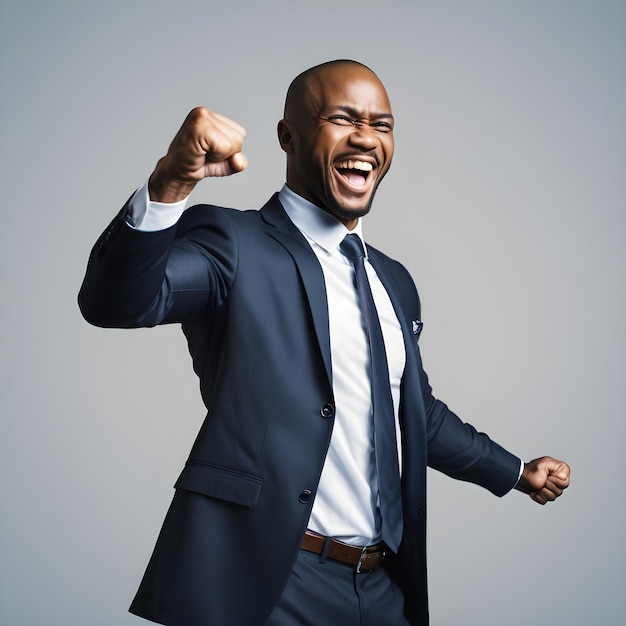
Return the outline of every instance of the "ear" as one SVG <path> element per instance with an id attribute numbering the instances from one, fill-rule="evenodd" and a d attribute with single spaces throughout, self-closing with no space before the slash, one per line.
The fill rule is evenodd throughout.
<path id="1" fill-rule="evenodd" d="M 278 122 L 277 129 L 277 133 L 279 142 L 282 149 L 287 153 L 293 152 L 293 138 L 291 130 L 289 121 L 283 119 Z"/>

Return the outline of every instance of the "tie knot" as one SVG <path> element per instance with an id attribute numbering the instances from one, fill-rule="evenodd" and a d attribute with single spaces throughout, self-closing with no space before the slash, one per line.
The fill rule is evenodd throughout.
<path id="1" fill-rule="evenodd" d="M 362 242 L 359 236 L 353 233 L 346 235 L 340 245 L 341 252 L 348 258 L 352 260 L 360 257 L 364 257 L 364 251 Z"/>

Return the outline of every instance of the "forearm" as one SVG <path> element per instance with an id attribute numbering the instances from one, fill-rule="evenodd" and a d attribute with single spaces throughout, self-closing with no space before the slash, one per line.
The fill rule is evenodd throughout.
<path id="1" fill-rule="evenodd" d="M 126 205 L 101 236 L 92 250 L 78 300 L 81 311 L 87 321 L 97 326 L 122 327 L 158 324 L 158 315 L 151 319 L 145 318 L 162 289 L 169 255 L 176 231 L 175 227 L 153 232 L 144 232 L 133 229 L 126 222 L 128 204 Z"/>
<path id="2" fill-rule="evenodd" d="M 518 481 L 520 469 L 520 459 L 489 438 L 485 433 L 480 433 L 470 424 L 465 423 L 441 401 L 433 399 L 428 416 L 429 434 L 428 450 L 430 466 L 456 479 L 472 482 L 486 488 L 496 495 L 501 496 L 513 489 Z"/>
<path id="3" fill-rule="evenodd" d="M 226 297 L 235 277 L 239 254 L 238 239 L 232 216 L 241 216 L 238 211 L 203 205 L 192 207 L 172 227 L 148 232 L 131 227 L 128 223 L 127 205 L 96 243 L 90 257 L 85 278 L 79 296 L 79 305 L 85 318 L 94 325 L 112 327 L 135 327 L 196 320 L 221 305 Z"/>

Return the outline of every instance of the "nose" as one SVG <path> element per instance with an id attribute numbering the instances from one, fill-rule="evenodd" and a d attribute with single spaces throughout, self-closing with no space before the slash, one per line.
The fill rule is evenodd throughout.
<path id="1" fill-rule="evenodd" d="M 355 125 L 349 137 L 349 144 L 369 150 L 375 148 L 378 144 L 378 139 L 375 134 L 375 132 L 367 123 L 360 123 Z"/>

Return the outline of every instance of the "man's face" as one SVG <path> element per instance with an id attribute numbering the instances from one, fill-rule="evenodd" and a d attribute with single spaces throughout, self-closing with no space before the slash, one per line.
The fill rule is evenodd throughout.
<path id="1" fill-rule="evenodd" d="M 349 64 L 324 68 L 310 80 L 293 110 L 279 125 L 279 137 L 283 148 L 287 153 L 287 183 L 292 190 L 335 216 L 352 230 L 358 219 L 369 211 L 377 188 L 390 166 L 394 150 L 393 121 L 389 100 L 383 85 L 371 71 L 361 66 Z"/>

